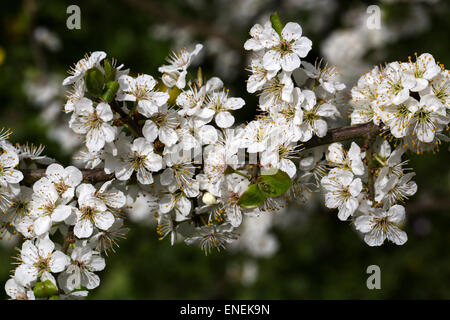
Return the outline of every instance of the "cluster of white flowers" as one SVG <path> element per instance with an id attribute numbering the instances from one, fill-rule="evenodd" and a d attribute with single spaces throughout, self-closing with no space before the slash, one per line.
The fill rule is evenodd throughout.
<path id="1" fill-rule="evenodd" d="M 257 24 L 250 31 L 251 39 L 247 40 L 244 46 L 246 50 L 252 50 L 254 54 L 251 59 L 250 76 L 247 82 L 247 90 L 251 93 L 259 91 L 259 108 L 267 115 L 251 122 L 247 128 L 246 140 L 250 148 L 249 152 L 265 152 L 272 153 L 276 150 L 262 150 L 264 140 L 279 135 L 281 140 L 278 144 L 285 145 L 299 141 L 305 142 L 311 139 L 314 134 L 322 138 L 327 132 L 328 127 L 327 120 L 334 119 L 340 115 L 338 108 L 340 99 L 339 95 L 346 86 L 339 82 L 339 75 L 334 68 L 325 67 L 321 69 L 320 64 L 313 65 L 300 59 L 306 57 L 312 46 L 311 40 L 302 35 L 302 29 L 298 23 L 288 22 L 279 34 L 274 29 L 270 21 L 263 26 Z M 267 156 L 274 167 L 278 165 L 273 156 Z M 292 75 L 294 70 L 301 75 L 294 81 Z M 292 177 L 295 171 L 292 167 L 288 172 Z M 277 143 L 271 143 L 275 148 Z"/>
<path id="2" fill-rule="evenodd" d="M 59 296 L 58 288 L 64 292 L 60 298 L 73 295 L 86 296 L 87 290 L 95 288 L 99 285 L 99 277 L 93 273 L 104 269 L 105 263 L 102 254 L 111 249 L 116 239 L 124 236 L 127 230 L 121 227 L 123 223 L 120 210 L 125 205 L 126 199 L 124 194 L 113 187 L 113 180 L 105 182 L 98 190 L 92 184 L 82 183 L 82 171 L 72 166 L 66 167 L 53 163 L 46 168 L 45 176 L 35 182 L 31 188 L 20 186 L 20 191 L 12 200 L 4 216 L 15 230 L 28 239 L 22 245 L 13 278 L 9 280 L 6 286 L 7 293 L 13 298 L 39 298 Z"/>
<path id="3" fill-rule="evenodd" d="M 425 53 L 417 57 L 414 63 L 410 58 L 408 62 L 394 62 L 387 64 L 384 68 L 375 67 L 359 79 L 357 85 L 351 89 L 351 104 L 354 108 L 351 117 L 351 124 L 357 124 L 366 123 L 371 121 L 387 130 L 404 147 L 418 153 L 435 150 L 442 140 L 447 141 L 447 137 L 443 133 L 450 121 L 449 113 L 450 107 L 450 72 L 437 63 L 431 54 Z"/>
<path id="4" fill-rule="evenodd" d="M 399 146 L 393 152 L 387 141 L 382 139 L 377 142 L 373 155 L 375 164 L 372 169 L 374 172 L 368 173 L 368 165 L 364 161 L 366 154 L 354 141 L 348 151 L 344 149 L 342 143 L 334 143 L 329 146 L 326 156 L 330 170 L 327 175 L 322 178 L 321 183 L 325 191 L 325 205 L 329 208 L 338 208 L 338 219 L 345 221 L 351 217 L 357 230 L 365 234 L 364 239 L 369 246 L 379 246 L 387 239 L 399 245 L 407 241 L 407 235 L 398 228 L 405 218 L 403 205 L 398 204 L 417 192 L 417 184 L 410 179 L 415 175 L 409 168 L 402 168 L 408 162 L 400 160 L 405 150 Z M 376 177 L 375 181 L 368 180 L 371 175 Z M 371 192 L 371 182 L 374 188 Z M 395 214 L 396 218 L 390 216 Z M 373 193 L 372 198 L 369 193 Z"/>
<path id="5" fill-rule="evenodd" d="M 171 244 L 183 239 L 187 244 L 197 243 L 206 252 L 223 248 L 238 238 L 238 228 L 254 230 L 253 234 L 268 234 L 271 217 L 292 202 L 304 202 L 312 192 L 324 188 L 326 207 L 338 209 L 339 220 L 351 219 L 369 245 L 381 245 L 385 239 L 402 245 L 408 238 L 399 228 L 405 217 L 403 202 L 417 191 L 417 185 L 411 179 L 414 175 L 401 158 L 405 151 L 404 142 L 393 150 L 384 136 L 375 137 L 362 148 L 354 141 L 347 151 L 343 144 L 326 138 L 329 129 L 341 114 L 345 85 L 341 82 L 336 68 L 320 62 L 314 65 L 302 60 L 313 46 L 297 23 L 287 23 L 283 28 L 276 16 L 272 21 L 252 28 L 244 49 L 253 51 L 247 88 L 250 93 L 259 92 L 259 116 L 248 124 L 235 126 L 234 111 L 246 105 L 242 98 L 232 96 L 218 77 L 204 79 L 200 68 L 195 76 L 188 72 L 188 67 L 203 47 L 199 43 L 192 52 L 185 49 L 171 54 L 166 65 L 160 66 L 161 82 L 148 74 L 132 75 L 103 52 L 94 52 L 78 62 L 62 84 L 73 86 L 63 111 L 70 114 L 69 128 L 81 136 L 84 145 L 75 157 L 85 168 L 65 167 L 42 155 L 43 147 L 13 146 L 7 142 L 10 131 L 0 133 L 0 188 L 1 228 L 25 237 L 14 274 L 5 287 L 8 294 L 15 299 L 50 298 L 72 299 L 85 296 L 101 282 L 95 272 L 105 269 L 104 255 L 127 233 L 122 210 L 127 204 L 139 202 L 137 194 L 145 194 L 145 210 L 155 214 L 159 239 L 170 238 Z M 406 139 L 414 135 L 423 143 L 433 142 L 447 125 L 447 73 L 428 55 L 422 55 L 416 63 L 390 64 L 383 72 L 376 69 L 363 77 L 352 91 L 352 124 L 371 122 L 389 128 L 393 137 Z M 258 243 L 268 255 L 276 249 L 277 241 Z M 252 221 L 268 221 L 264 227 L 252 229 Z M 248 219 L 242 224 L 245 216 L 267 219 Z M 414 92 L 422 98 L 414 101 Z"/>

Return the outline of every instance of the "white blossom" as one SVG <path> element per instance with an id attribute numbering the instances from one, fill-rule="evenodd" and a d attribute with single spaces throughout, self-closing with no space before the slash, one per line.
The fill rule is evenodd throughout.
<path id="1" fill-rule="evenodd" d="M 183 48 L 178 53 L 173 52 L 167 59 L 168 65 L 164 65 L 159 67 L 158 71 L 163 73 L 162 80 L 167 87 L 172 87 L 176 85 L 179 89 L 183 89 L 186 85 L 186 81 L 187 69 L 189 66 L 193 57 L 197 55 L 204 46 L 200 44 L 196 44 L 195 48 L 192 52 L 188 52 L 187 50 Z"/>
<path id="2" fill-rule="evenodd" d="M 156 172 L 162 169 L 162 157 L 159 155 L 154 153 L 153 144 L 145 140 L 145 138 L 138 138 L 134 140 L 132 145 L 125 144 L 125 153 L 121 157 L 122 166 L 115 171 L 116 178 L 120 180 L 128 180 L 136 170 L 138 181 L 143 184 L 151 184 L 153 180 L 152 172 Z"/>
<path id="3" fill-rule="evenodd" d="M 32 290 L 28 286 L 28 288 L 23 286 L 16 281 L 15 278 L 9 278 L 5 284 L 5 290 L 8 295 L 11 299 L 18 300 L 34 300 L 35 298 L 33 290 Z"/>
<path id="4" fill-rule="evenodd" d="M 28 240 L 23 243 L 20 253 L 21 264 L 16 268 L 14 275 L 16 282 L 25 287 L 35 282 L 39 278 L 45 276 L 49 278 L 53 278 L 52 273 L 57 273 L 61 272 L 66 268 L 70 261 L 69 257 L 59 250 L 55 250 L 55 244 L 47 237 L 46 237 L 35 240 L 37 241 Z"/>
<path id="5" fill-rule="evenodd" d="M 272 29 L 270 31 L 268 40 L 265 46 L 269 50 L 264 54 L 263 61 L 264 67 L 268 70 L 278 70 L 282 69 L 287 72 L 291 72 L 299 67 L 301 62 L 300 58 L 304 58 L 308 53 L 311 50 L 312 44 L 311 40 L 304 36 L 302 36 L 302 29 L 300 24 L 290 22 L 286 24 L 281 32 L 281 36 Z"/>
<path id="6" fill-rule="evenodd" d="M 83 287 L 90 290 L 99 286 L 100 282 L 100 277 L 93 272 L 102 271 L 105 267 L 105 260 L 95 251 L 88 246 L 83 246 L 79 245 L 72 251 L 67 268 L 58 278 L 58 284 L 68 293 L 76 289 L 79 289 Z"/>
<path id="7" fill-rule="evenodd" d="M 365 234 L 364 239 L 369 246 L 379 246 L 383 244 L 386 239 L 398 245 L 403 245 L 407 240 L 407 236 L 405 232 L 399 229 L 399 225 L 405 220 L 405 208 L 400 205 L 394 205 L 387 211 L 380 209 L 375 209 L 368 213 L 360 216 L 355 219 L 355 228 Z"/>
<path id="8" fill-rule="evenodd" d="M 245 105 L 245 101 L 241 98 L 232 97 L 228 97 L 228 92 L 222 91 L 223 92 L 211 93 L 208 97 L 208 102 L 206 106 L 206 110 L 211 110 L 211 115 L 205 118 L 211 118 L 214 116 L 216 124 L 221 128 L 227 128 L 231 127 L 234 123 L 235 119 L 229 111 L 234 110 L 240 109 Z"/>
<path id="9" fill-rule="evenodd" d="M 33 219 L 33 229 L 36 235 L 40 236 L 50 231 L 53 223 L 61 222 L 68 218 L 72 212 L 72 207 L 65 204 L 65 200 L 61 199 L 55 186 L 55 185 L 45 178 L 42 178 L 33 185 L 33 191 L 32 200 L 30 204 L 30 215 Z"/>
<path id="10" fill-rule="evenodd" d="M 74 83 L 78 80 L 83 78 L 87 70 L 88 70 L 94 67 L 98 67 L 101 61 L 106 57 L 106 53 L 102 51 L 96 51 L 89 55 L 84 58 L 78 61 L 75 65 L 70 71 L 71 76 L 64 78 L 63 85 L 68 85 Z"/>
<path id="11" fill-rule="evenodd" d="M 122 101 L 135 101 L 137 104 L 137 111 L 143 115 L 149 117 L 158 112 L 159 108 L 167 102 L 169 98 L 169 93 L 154 90 L 157 83 L 152 76 L 143 74 L 135 78 L 127 75 L 122 75 L 118 80 L 121 89 L 117 95 L 117 100 Z"/>
<path id="12" fill-rule="evenodd" d="M 341 220 L 346 220 L 355 212 L 359 205 L 359 201 L 358 197 L 362 190 L 362 182 L 360 178 L 355 178 L 351 172 L 343 169 L 336 168 L 331 170 L 328 175 L 322 178 L 321 183 L 326 191 L 325 198 L 325 205 L 329 208 L 338 208 L 338 218 Z"/>

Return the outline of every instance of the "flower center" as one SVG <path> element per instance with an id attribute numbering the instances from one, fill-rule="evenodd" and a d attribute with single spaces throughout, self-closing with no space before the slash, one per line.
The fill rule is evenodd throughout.
<path id="1" fill-rule="evenodd" d="M 304 120 L 307 122 L 312 123 L 316 120 L 320 119 L 320 117 L 315 114 L 314 110 L 310 111 L 305 111 L 304 116 Z"/>
<path id="2" fill-rule="evenodd" d="M 60 180 L 60 181 L 54 184 L 59 195 L 63 194 L 65 192 L 69 189 L 69 186 L 62 180 Z"/>
<path id="3" fill-rule="evenodd" d="M 283 54 L 292 53 L 291 47 L 291 43 L 288 41 L 286 40 L 282 40 L 284 41 L 281 41 L 278 48 L 281 53 Z"/>
<path id="4" fill-rule="evenodd" d="M 146 158 L 146 156 L 138 154 L 135 151 L 134 156 L 132 162 L 132 167 L 136 170 L 144 166 L 144 162 Z"/>
<path id="5" fill-rule="evenodd" d="M 49 262 L 50 258 L 41 258 L 41 259 L 34 264 L 34 265 L 39 271 L 39 273 L 41 273 L 45 271 L 49 268 Z"/>
<path id="6" fill-rule="evenodd" d="M 87 126 L 88 124 L 89 129 L 96 129 L 100 128 L 103 122 L 103 121 L 95 111 L 94 113 L 89 116 Z"/>
<path id="7" fill-rule="evenodd" d="M 94 215 L 95 215 L 96 211 L 94 208 L 90 207 L 86 207 L 82 209 L 82 218 L 85 219 L 89 219 L 89 220 L 93 219 Z"/>
<path id="8" fill-rule="evenodd" d="M 403 91 L 403 87 L 400 82 L 394 82 L 396 83 L 390 82 L 388 83 L 391 85 L 391 89 L 392 93 L 396 94 L 400 92 L 402 89 Z"/>

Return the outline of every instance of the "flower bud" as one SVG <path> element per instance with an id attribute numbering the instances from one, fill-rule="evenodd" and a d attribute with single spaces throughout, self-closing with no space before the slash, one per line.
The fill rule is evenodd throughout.
<path id="1" fill-rule="evenodd" d="M 51 296 L 58 295 L 59 292 L 55 285 L 49 280 L 47 280 L 43 282 L 45 291 L 47 295 L 47 296 Z"/>
<path id="2" fill-rule="evenodd" d="M 33 290 L 34 294 L 36 298 L 43 298 L 47 297 L 47 292 L 46 294 L 44 283 L 42 282 L 37 282 L 34 287 Z"/>
<path id="3" fill-rule="evenodd" d="M 206 192 L 203 194 L 202 201 L 207 205 L 212 205 L 217 203 L 217 200 L 215 196 L 208 192 Z"/>

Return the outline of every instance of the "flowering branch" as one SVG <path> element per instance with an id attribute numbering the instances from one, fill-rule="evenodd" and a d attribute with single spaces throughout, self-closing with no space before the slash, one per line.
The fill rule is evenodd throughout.
<path id="1" fill-rule="evenodd" d="M 207 254 L 213 248 L 221 249 L 237 238 L 237 231 L 246 216 L 257 216 L 263 213 L 280 211 L 290 202 L 302 200 L 315 189 L 323 191 L 326 208 L 338 209 L 337 218 L 349 222 L 364 235 L 364 241 L 371 246 L 380 246 L 387 240 L 401 246 L 408 240 L 407 234 L 400 229 L 405 218 L 405 201 L 417 192 L 417 184 L 410 179 L 415 175 L 402 158 L 407 148 L 419 153 L 425 150 L 435 150 L 446 136 L 443 131 L 449 124 L 449 73 L 428 54 L 419 55 L 416 62 L 394 62 L 382 69 L 375 68 L 363 76 L 351 90 L 351 126 L 329 129 L 330 122 L 341 115 L 346 88 L 334 67 L 308 64 L 304 59 L 313 46 L 311 40 L 303 35 L 301 25 L 291 22 L 284 25 L 275 13 L 266 24 L 253 26 L 243 48 L 252 52 L 247 91 L 259 95 L 258 109 L 264 114 L 241 126 L 234 127 L 234 112 L 246 104 L 242 98 L 230 96 L 222 81 L 215 76 L 206 81 L 199 72 L 196 80 L 189 80 L 187 67 L 203 47 L 199 43 L 191 53 L 185 49 L 170 54 L 165 65 L 159 68 L 162 84 L 151 75 L 143 74 L 133 77 L 100 51 L 94 52 L 77 63 L 62 84 L 73 86 L 64 110 L 72 115 L 68 126 L 83 138 L 85 145 L 75 157 L 90 170 L 52 163 L 45 169 L 20 169 L 19 163 L 49 163 L 39 147 L 15 146 L 8 142 L 10 131 L 0 131 L 0 208 L 5 214 L 0 229 L 22 234 L 26 239 L 20 252 L 20 264 L 5 286 L 8 295 L 16 299 L 64 299 L 85 296 L 101 283 L 95 272 L 105 269 L 104 257 L 129 230 L 123 227 L 122 210 L 130 210 L 129 201 L 137 201 L 138 194 L 145 194 L 149 211 L 158 219 L 157 232 L 161 239 L 169 237 L 172 244 L 180 237 L 188 244 L 198 243 Z M 296 83 L 291 75 L 297 69 L 306 76 L 303 82 Z M 246 150 L 249 162 L 244 165 L 240 164 L 241 150 Z M 178 228 L 184 222 L 193 224 L 195 228 Z M 393 149 L 390 144 L 392 137 L 398 139 Z M 347 150 L 341 141 L 352 141 Z M 197 156 L 201 156 L 202 166 L 197 165 Z M 141 5 L 139 0 L 126 0 Z"/>
<path id="2" fill-rule="evenodd" d="M 307 142 L 302 144 L 304 150 L 310 149 L 318 146 L 330 144 L 335 142 L 348 141 L 354 141 L 365 137 L 370 134 L 375 134 L 379 131 L 379 127 L 371 123 L 359 125 L 349 126 L 339 128 L 331 129 L 324 137 L 320 138 L 316 136 Z M 99 168 L 94 169 L 80 169 L 83 175 L 83 180 L 87 182 L 95 184 L 95 183 L 108 181 L 114 178 L 114 174 L 106 174 L 103 169 Z M 45 169 L 20 169 L 24 177 L 24 183 L 30 185 L 46 175 Z"/>

